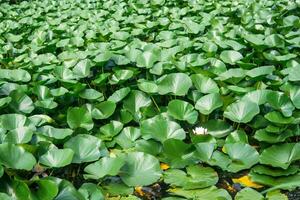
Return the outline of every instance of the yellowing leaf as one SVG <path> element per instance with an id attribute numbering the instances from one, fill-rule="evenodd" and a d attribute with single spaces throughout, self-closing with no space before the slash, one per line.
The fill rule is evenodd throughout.
<path id="1" fill-rule="evenodd" d="M 143 187 L 135 187 L 135 193 L 136 193 L 140 196 L 144 196 L 145 194 L 142 188 Z"/>
<path id="2" fill-rule="evenodd" d="M 261 185 L 260 185 L 256 183 L 251 181 L 248 175 L 244 175 L 246 176 L 243 176 L 239 178 L 235 179 L 233 177 L 232 181 L 235 183 L 238 183 L 246 187 L 257 188 L 261 188 L 265 186 Z"/>
<path id="3" fill-rule="evenodd" d="M 227 153 L 225 147 L 223 145 L 222 150 L 222 152 L 225 153 Z"/>

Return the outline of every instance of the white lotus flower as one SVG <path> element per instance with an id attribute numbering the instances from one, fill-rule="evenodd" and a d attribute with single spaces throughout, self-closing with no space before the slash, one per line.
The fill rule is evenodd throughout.
<path id="1" fill-rule="evenodd" d="M 197 135 L 203 135 L 207 134 L 207 129 L 202 127 L 196 127 L 193 131 L 194 134 Z"/>

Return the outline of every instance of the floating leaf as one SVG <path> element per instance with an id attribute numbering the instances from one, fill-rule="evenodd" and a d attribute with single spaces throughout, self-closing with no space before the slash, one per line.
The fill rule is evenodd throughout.
<path id="1" fill-rule="evenodd" d="M 170 189 L 169 192 L 174 195 L 184 197 L 188 199 L 219 199 L 230 200 L 232 199 L 228 192 L 224 189 L 218 189 L 217 187 L 213 186 L 203 189 L 187 190 L 180 188 L 178 188 Z"/>
<path id="2" fill-rule="evenodd" d="M 196 121 L 198 117 L 198 112 L 194 110 L 194 107 L 190 104 L 184 101 L 180 100 L 173 100 L 169 102 L 168 107 L 168 114 L 175 118 L 176 119 L 180 120 L 187 121 L 191 124 L 194 124 Z"/>
<path id="3" fill-rule="evenodd" d="M 125 160 L 121 157 L 103 157 L 98 161 L 91 164 L 86 167 L 85 167 L 84 171 L 88 174 L 86 174 L 83 176 L 87 179 L 98 179 L 102 178 L 107 175 L 114 176 L 118 174 L 121 168 L 125 163 Z"/>
<path id="4" fill-rule="evenodd" d="M 210 78 L 205 76 L 201 74 L 193 74 L 192 76 L 191 74 L 191 79 L 194 85 L 200 92 L 205 93 L 218 93 L 219 91 L 218 85 L 217 85 L 215 81 Z"/>
<path id="5" fill-rule="evenodd" d="M 233 103 L 227 107 L 224 113 L 224 116 L 229 119 L 235 122 L 242 123 L 246 123 L 250 122 L 253 118 L 253 117 L 259 113 L 259 108 L 257 104 L 249 101 L 240 101 Z"/>
<path id="6" fill-rule="evenodd" d="M 221 60 L 226 63 L 232 64 L 236 64 L 235 63 L 243 58 L 242 54 L 241 54 L 237 51 L 229 50 L 225 50 L 227 51 L 222 51 L 220 55 Z"/>
<path id="7" fill-rule="evenodd" d="M 24 127 L 26 120 L 26 116 L 19 114 L 5 114 L 0 116 L 0 120 L 1 128 L 3 128 L 7 130 L 13 130 L 22 127 Z"/>
<path id="8" fill-rule="evenodd" d="M 300 153 L 299 155 L 300 147 L 300 143 L 285 143 L 287 144 L 274 145 L 264 150 L 263 151 L 260 156 L 260 163 L 263 164 L 270 165 L 274 167 L 279 167 L 285 169 L 287 169 L 292 162 L 300 159 Z"/>
<path id="9" fill-rule="evenodd" d="M 189 76 L 183 73 L 174 73 L 166 75 L 165 75 L 158 80 L 158 90 L 159 94 L 163 95 L 171 93 L 172 94 L 178 96 L 182 96 L 186 95 L 188 91 L 192 85 L 192 82 Z"/>
<path id="10" fill-rule="evenodd" d="M 159 115 L 152 118 L 145 120 L 141 122 L 141 132 L 142 136 L 146 139 L 148 139 L 152 138 L 158 141 L 162 142 L 170 138 L 179 139 L 183 139 L 186 137 L 185 132 L 180 126 L 180 125 L 173 121 L 171 121 L 167 119 L 162 116 Z"/>
<path id="11" fill-rule="evenodd" d="M 72 135 L 73 131 L 74 130 L 68 129 L 54 128 L 54 127 L 46 125 L 46 126 L 41 127 L 36 131 L 39 133 L 43 135 L 57 139 L 63 139 L 67 137 L 68 136 Z"/>
<path id="12" fill-rule="evenodd" d="M 92 111 L 92 117 L 95 119 L 105 119 L 111 116 L 114 112 L 116 108 L 116 104 L 114 102 L 110 101 L 105 101 L 98 104 L 95 104 L 95 105 Z"/>
<path id="13" fill-rule="evenodd" d="M 39 161 L 42 164 L 51 167 L 57 167 L 55 168 L 63 167 L 67 165 L 71 164 L 73 158 L 74 152 L 70 149 L 59 149 L 55 147 L 51 147 L 46 153 L 40 156 Z"/>
<path id="14" fill-rule="evenodd" d="M 94 136 L 90 135 L 82 134 L 80 134 L 73 137 L 64 144 L 64 148 L 67 148 L 73 150 L 74 154 L 72 163 L 78 163 L 89 162 L 94 161 L 99 159 L 101 155 L 101 151 L 102 145 L 101 140 Z"/>
<path id="15" fill-rule="evenodd" d="M 218 180 L 218 176 L 216 172 L 211 168 L 207 167 L 202 167 L 195 165 L 194 166 L 190 166 L 186 168 L 187 172 L 186 173 L 183 171 L 175 169 L 171 169 L 165 172 L 164 175 L 164 179 L 167 184 L 171 184 L 173 186 L 177 186 L 182 187 L 185 189 L 191 189 L 206 188 L 206 187 L 214 185 Z"/>
<path id="16" fill-rule="evenodd" d="M 250 200 L 254 198 L 258 200 L 264 200 L 263 194 L 262 196 L 259 192 L 258 192 L 253 189 L 249 188 L 245 188 L 243 189 L 236 194 L 235 199 L 236 200 Z"/>
<path id="17" fill-rule="evenodd" d="M 36 159 L 34 157 L 31 153 L 25 151 L 23 147 L 17 146 L 13 144 L 7 143 L 2 143 L 4 144 L 0 144 L 0 163 L 4 165 L 4 166 L 8 168 L 19 169 L 27 170 L 27 171 L 31 170 L 36 163 Z"/>
<path id="18" fill-rule="evenodd" d="M 156 158 L 151 155 L 139 152 L 131 152 L 133 153 L 128 153 L 125 159 L 126 160 L 125 164 L 121 169 L 120 176 L 122 180 L 126 185 L 131 186 L 140 186 L 149 185 L 155 182 L 159 179 L 161 175 L 161 171 L 160 167 L 159 162 Z"/>
<path id="19" fill-rule="evenodd" d="M 67 122 L 71 129 L 79 128 L 83 128 L 87 130 L 91 130 L 92 129 L 94 125 L 91 114 L 84 108 L 74 107 L 73 108 L 69 108 L 67 114 Z"/>
<path id="20" fill-rule="evenodd" d="M 195 107 L 201 113 L 207 115 L 214 111 L 216 109 L 222 106 L 223 104 L 223 102 L 219 93 L 213 93 L 204 96 L 197 100 Z"/>

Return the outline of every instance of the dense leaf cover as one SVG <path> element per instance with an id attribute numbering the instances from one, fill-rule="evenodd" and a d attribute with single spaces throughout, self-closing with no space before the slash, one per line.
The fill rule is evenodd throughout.
<path id="1" fill-rule="evenodd" d="M 147 199 L 179 200 L 188 199 L 198 200 L 205 199 L 243 200 L 256 199 L 287 199 L 286 190 L 295 190 L 300 184 L 299 162 L 300 158 L 299 128 L 300 116 L 300 0 L 225 0 L 221 1 L 205 0 L 36 0 L 16 4 L 0 3 L 0 200 L 86 200 L 119 199 L 124 200 Z"/>

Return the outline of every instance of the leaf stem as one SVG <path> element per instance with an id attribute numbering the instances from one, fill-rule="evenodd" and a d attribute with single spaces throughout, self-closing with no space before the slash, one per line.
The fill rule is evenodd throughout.
<path id="1" fill-rule="evenodd" d="M 161 111 L 156 102 L 154 98 L 152 97 L 154 96 L 150 96 L 151 99 L 158 111 L 161 112 Z"/>

